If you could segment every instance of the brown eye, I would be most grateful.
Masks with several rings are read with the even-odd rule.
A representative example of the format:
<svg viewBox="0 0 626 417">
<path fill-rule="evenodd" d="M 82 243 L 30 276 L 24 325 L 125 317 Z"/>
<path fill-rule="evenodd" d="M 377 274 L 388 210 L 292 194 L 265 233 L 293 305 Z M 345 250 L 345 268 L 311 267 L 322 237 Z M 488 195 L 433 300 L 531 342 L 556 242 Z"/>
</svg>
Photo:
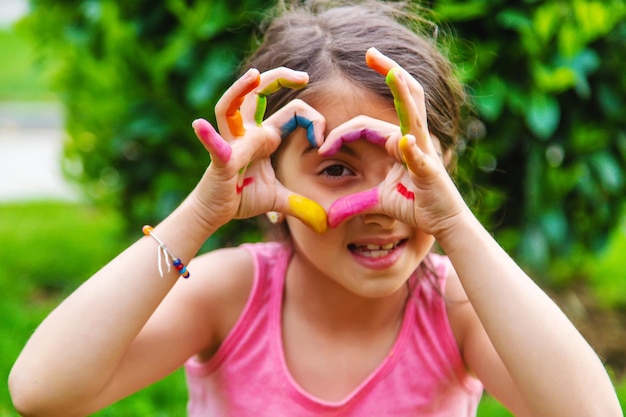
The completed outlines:
<svg viewBox="0 0 626 417">
<path fill-rule="evenodd" d="M 342 165 L 336 164 L 328 166 L 324 169 L 321 173 L 330 177 L 338 177 L 346 175 L 351 175 L 353 174 L 351 170 Z"/>
</svg>

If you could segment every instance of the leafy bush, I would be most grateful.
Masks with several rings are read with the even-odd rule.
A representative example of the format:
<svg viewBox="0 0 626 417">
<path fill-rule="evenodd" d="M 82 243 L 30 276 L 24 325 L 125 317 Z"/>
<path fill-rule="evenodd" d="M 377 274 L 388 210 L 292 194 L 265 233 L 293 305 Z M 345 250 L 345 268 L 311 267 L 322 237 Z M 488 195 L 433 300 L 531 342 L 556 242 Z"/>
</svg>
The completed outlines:
<svg viewBox="0 0 626 417">
<path fill-rule="evenodd" d="M 622 212 L 622 197 L 626 189 L 624 174 L 626 158 L 626 73 L 623 69 L 623 53 L 626 49 L 626 5 L 623 0 L 574 0 L 553 2 L 481 0 L 466 1 L 446 0 L 435 2 L 435 8 L 443 22 L 450 22 L 461 41 L 457 43 L 457 50 L 466 60 L 460 67 L 472 90 L 478 117 L 468 134 L 468 139 L 473 140 L 468 159 L 463 166 L 474 182 L 488 184 L 491 189 L 484 202 L 493 222 L 498 221 L 498 237 L 507 248 L 513 250 L 527 266 L 542 268 L 553 258 L 569 259 L 573 253 L 601 248 Z"/>
<path fill-rule="evenodd" d="M 30 34 L 49 63 L 56 66 L 53 81 L 66 110 L 66 126 L 69 137 L 66 143 L 64 168 L 69 177 L 81 182 L 88 197 L 102 204 L 112 205 L 127 216 L 128 224 L 135 228 L 146 223 L 156 223 L 172 211 L 191 190 L 208 164 L 209 157 L 195 137 L 190 123 L 198 116 L 213 120 L 213 108 L 218 98 L 235 79 L 238 64 L 252 47 L 252 30 L 269 1 L 262 0 L 230 1 L 196 1 L 172 0 L 156 4 L 152 1 L 78 0 L 59 2 L 52 0 L 31 0 L 31 12 L 18 26 L 18 30 Z M 243 227 L 226 229 L 224 236 L 246 232 L 245 222 Z"/>
<path fill-rule="evenodd" d="M 449 25 L 461 40 L 454 45 L 461 73 L 472 89 L 478 116 L 470 125 L 461 166 L 471 182 L 485 185 L 467 194 L 478 201 L 483 218 L 494 227 L 499 240 L 527 266 L 543 269 L 551 258 L 572 259 L 572 254 L 601 247 L 621 211 L 621 196 L 625 192 L 626 118 L 626 74 L 623 70 L 623 52 L 626 48 L 625 0 L 564 0 L 555 2 L 484 0 L 442 0 L 430 2 L 443 25 Z M 120 2 L 112 0 L 32 0 L 32 11 L 21 27 L 34 36 L 52 61 L 58 63 L 55 80 L 67 110 L 66 172 L 83 183 L 89 196 L 123 210 L 133 227 L 165 217 L 192 188 L 208 162 L 208 156 L 194 137 L 189 123 L 197 117 L 211 118 L 215 101 L 232 81 L 240 58 L 251 49 L 252 28 L 271 0 L 217 1 L 169 0 L 156 6 L 150 1 Z M 223 244 L 227 236 L 234 244 L 246 233 L 254 233 L 254 227 L 240 222 L 221 231 L 222 238 L 211 245 Z"/>
</svg>

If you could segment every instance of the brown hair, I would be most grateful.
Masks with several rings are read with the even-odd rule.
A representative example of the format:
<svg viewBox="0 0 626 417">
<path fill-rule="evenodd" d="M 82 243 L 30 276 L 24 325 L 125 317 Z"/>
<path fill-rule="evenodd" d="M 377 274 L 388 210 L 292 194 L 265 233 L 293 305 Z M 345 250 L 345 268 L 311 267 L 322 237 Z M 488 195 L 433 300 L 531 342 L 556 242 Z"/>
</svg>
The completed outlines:
<svg viewBox="0 0 626 417">
<path fill-rule="evenodd" d="M 280 0 L 273 19 L 260 28 L 264 36 L 259 48 L 244 64 L 244 70 L 253 66 L 262 72 L 280 66 L 308 72 L 310 81 L 306 88 L 298 91 L 283 89 L 268 98 L 267 116 L 297 97 L 304 99 L 314 96 L 317 88 L 322 88 L 325 80 L 339 76 L 391 102 L 393 97 L 383 77 L 365 65 L 365 52 L 370 47 L 374 47 L 397 62 L 413 76 L 424 87 L 429 130 L 440 140 L 443 152 L 453 154 L 462 128 L 462 107 L 465 101 L 464 89 L 455 76 L 452 66 L 437 43 L 438 31 L 436 26 L 420 16 L 415 8 L 405 3 L 377 1 L 339 1 L 317 0 L 285 3 L 289 0 Z"/>
<path fill-rule="evenodd" d="M 424 88 L 429 131 L 439 139 L 443 152 L 453 157 L 447 168 L 452 171 L 455 166 L 455 151 L 462 128 L 462 109 L 465 103 L 464 88 L 455 76 L 452 65 L 445 55 L 442 35 L 435 24 L 425 18 L 427 11 L 415 6 L 415 2 L 392 2 L 380 0 L 279 0 L 274 12 L 260 28 L 262 39 L 259 47 L 242 66 L 242 73 L 252 66 L 262 72 L 282 66 L 296 70 L 305 71 L 309 74 L 309 84 L 302 90 L 282 89 L 268 97 L 266 116 L 270 115 L 295 98 L 320 100 L 325 92 L 325 81 L 338 77 L 375 94 L 393 105 L 393 97 L 383 77 L 365 64 L 365 52 L 372 46 L 394 60 L 411 74 Z M 279 227 L 269 225 L 262 216 L 261 227 L 265 235 L 274 240 L 289 240 L 290 234 L 285 222 Z M 423 262 L 421 267 L 429 269 Z"/>
</svg>

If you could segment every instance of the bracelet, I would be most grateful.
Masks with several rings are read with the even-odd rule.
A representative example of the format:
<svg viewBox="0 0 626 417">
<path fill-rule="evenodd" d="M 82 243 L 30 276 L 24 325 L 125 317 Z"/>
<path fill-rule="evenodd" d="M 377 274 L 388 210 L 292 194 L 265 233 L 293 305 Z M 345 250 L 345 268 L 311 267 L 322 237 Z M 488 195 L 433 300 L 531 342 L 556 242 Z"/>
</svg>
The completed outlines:
<svg viewBox="0 0 626 417">
<path fill-rule="evenodd" d="M 153 232 L 153 226 L 146 225 L 141 229 L 145 236 L 149 236 L 159 243 L 158 250 L 157 249 L 158 257 L 157 262 L 160 275 L 162 279 L 164 275 L 162 267 L 163 262 L 167 265 L 167 271 L 169 273 L 171 269 L 169 260 L 182 278 L 187 278 L 191 275 L 181 260 L 173 255 L 172 254 L 167 247 Z"/>
</svg>

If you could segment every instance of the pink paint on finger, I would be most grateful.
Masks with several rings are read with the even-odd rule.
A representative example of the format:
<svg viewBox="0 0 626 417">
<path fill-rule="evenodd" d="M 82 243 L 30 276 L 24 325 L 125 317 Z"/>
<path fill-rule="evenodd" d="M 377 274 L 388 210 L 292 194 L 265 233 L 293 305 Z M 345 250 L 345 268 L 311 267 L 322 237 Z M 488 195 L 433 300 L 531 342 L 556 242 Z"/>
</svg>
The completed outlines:
<svg viewBox="0 0 626 417">
<path fill-rule="evenodd" d="M 330 227 L 335 227 L 337 226 L 347 219 L 365 211 L 366 210 L 376 206 L 380 202 L 378 188 L 374 188 L 369 190 L 353 194 L 337 199 L 331 206 L 328 211 L 328 222 Z"/>
<path fill-rule="evenodd" d="M 209 122 L 203 119 L 197 119 L 191 124 L 197 136 L 213 157 L 215 157 L 222 163 L 227 163 L 230 159 L 232 152 L 231 146 L 221 137 Z"/>
<path fill-rule="evenodd" d="M 320 154 L 323 156 L 329 156 L 335 154 L 346 143 L 350 143 L 362 139 L 374 144 L 384 146 L 386 139 L 382 134 L 370 129 L 365 128 L 360 130 L 354 131 L 343 135 L 337 140 L 329 144 L 329 146 Z"/>
</svg>

